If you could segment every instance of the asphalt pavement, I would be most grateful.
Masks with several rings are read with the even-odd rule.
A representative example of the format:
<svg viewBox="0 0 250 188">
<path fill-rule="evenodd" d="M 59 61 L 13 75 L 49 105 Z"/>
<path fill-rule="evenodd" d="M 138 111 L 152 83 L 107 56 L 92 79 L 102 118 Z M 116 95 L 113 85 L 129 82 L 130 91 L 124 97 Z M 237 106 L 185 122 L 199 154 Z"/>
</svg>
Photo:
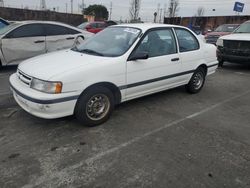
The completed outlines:
<svg viewBox="0 0 250 188">
<path fill-rule="evenodd" d="M 118 106 L 108 122 L 98 127 L 88 128 L 78 123 L 74 117 L 69 117 L 53 120 L 40 119 L 28 114 L 17 105 L 10 92 L 8 82 L 9 75 L 15 71 L 16 67 L 10 67 L 0 70 L 0 188 L 15 187 L 105 187 L 109 188 L 122 187 L 193 188 L 250 188 L 250 73 L 250 67 L 230 64 L 225 64 L 225 67 L 221 68 L 213 75 L 207 78 L 205 86 L 199 94 L 193 95 L 186 93 L 184 87 L 177 88 L 124 103 Z"/>
</svg>

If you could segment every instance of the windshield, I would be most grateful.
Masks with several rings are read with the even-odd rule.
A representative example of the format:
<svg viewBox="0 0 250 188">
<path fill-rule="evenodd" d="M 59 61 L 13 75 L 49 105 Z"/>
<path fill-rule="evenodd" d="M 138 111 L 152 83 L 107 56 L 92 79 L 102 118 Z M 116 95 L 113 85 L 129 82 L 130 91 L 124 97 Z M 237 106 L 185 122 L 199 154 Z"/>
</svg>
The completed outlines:
<svg viewBox="0 0 250 188">
<path fill-rule="evenodd" d="M 215 31 L 218 32 L 232 32 L 239 26 L 237 25 L 222 25 L 218 27 Z"/>
<path fill-rule="evenodd" d="M 139 29 L 128 27 L 110 27 L 97 34 L 79 46 L 73 49 L 72 50 L 84 53 L 101 56 L 111 57 L 115 57 L 123 55 L 132 45 L 138 37 L 141 32 Z"/>
<path fill-rule="evenodd" d="M 247 23 L 242 24 L 234 33 L 250 33 L 250 22 L 245 22 Z"/>
<path fill-rule="evenodd" d="M 6 24 L 5 23 L 0 21 L 0 29 L 6 26 L 8 25 Z"/>
<path fill-rule="evenodd" d="M 16 24 L 18 23 L 14 24 L 11 24 L 7 26 L 0 29 L 0 35 L 2 35 L 15 28 L 19 25 L 21 24 Z"/>
<path fill-rule="evenodd" d="M 88 24 L 90 23 L 86 22 L 84 23 L 83 23 L 78 26 L 77 27 L 81 29 L 85 29 Z"/>
</svg>

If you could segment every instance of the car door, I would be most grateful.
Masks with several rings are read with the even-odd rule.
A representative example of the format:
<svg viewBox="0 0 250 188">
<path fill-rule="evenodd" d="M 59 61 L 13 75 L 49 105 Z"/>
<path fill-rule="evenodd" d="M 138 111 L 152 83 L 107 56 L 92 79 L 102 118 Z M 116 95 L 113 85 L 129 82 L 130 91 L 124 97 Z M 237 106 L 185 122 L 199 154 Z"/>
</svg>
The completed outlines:
<svg viewBox="0 0 250 188">
<path fill-rule="evenodd" d="M 181 70 L 181 63 L 179 60 L 179 55 L 177 51 L 177 46 L 175 37 L 172 28 L 161 28 L 148 31 L 141 40 L 135 49 L 132 53 L 127 63 L 127 73 L 126 98 L 129 99 L 139 97 L 148 94 L 153 93 L 157 91 L 163 90 L 174 85 L 176 85 L 182 81 L 177 75 Z M 129 60 L 137 54 L 144 54 L 148 54 L 148 59 L 136 60 Z"/>
<path fill-rule="evenodd" d="M 49 52 L 65 49 L 73 47 L 76 38 L 80 32 L 76 30 L 66 27 L 59 25 L 48 24 L 44 24 L 46 32 L 46 51 Z"/>
<path fill-rule="evenodd" d="M 41 24 L 30 24 L 22 25 L 9 33 L 2 39 L 2 49 L 3 55 L 8 65 L 9 64 L 15 64 L 25 59 L 29 58 L 45 53 L 45 34 L 44 29 Z"/>
<path fill-rule="evenodd" d="M 183 72 L 187 71 L 191 71 L 191 73 L 189 74 L 183 75 L 185 76 L 184 80 L 189 81 L 192 75 L 192 70 L 194 70 L 200 65 L 206 62 L 202 62 L 203 59 L 204 61 L 203 53 L 201 52 L 200 45 L 198 40 L 194 34 L 188 30 L 183 28 L 175 28 L 175 32 L 178 40 L 180 56 L 180 59 L 182 63 Z"/>
</svg>

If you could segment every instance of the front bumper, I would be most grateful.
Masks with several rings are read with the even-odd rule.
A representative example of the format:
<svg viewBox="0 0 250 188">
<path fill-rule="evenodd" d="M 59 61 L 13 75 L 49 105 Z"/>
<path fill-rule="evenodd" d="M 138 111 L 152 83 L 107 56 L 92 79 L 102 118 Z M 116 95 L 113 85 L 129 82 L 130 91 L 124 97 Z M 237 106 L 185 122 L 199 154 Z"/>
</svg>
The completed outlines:
<svg viewBox="0 0 250 188">
<path fill-rule="evenodd" d="M 53 119 L 68 116 L 73 115 L 75 106 L 79 95 L 72 93 L 52 94 L 48 94 L 37 91 L 27 87 L 28 86 L 24 84 L 17 78 L 16 74 L 12 74 L 9 79 L 10 83 L 10 87 L 13 93 L 13 95 L 16 101 L 19 105 L 19 106 L 29 113 L 35 116 L 46 119 Z"/>
<path fill-rule="evenodd" d="M 217 49 L 217 57 L 219 61 L 226 61 L 234 63 L 243 64 L 250 64 L 250 53 L 249 56 L 245 56 L 244 54 L 244 56 L 237 54 L 234 55 L 225 53 L 223 50 Z"/>
</svg>

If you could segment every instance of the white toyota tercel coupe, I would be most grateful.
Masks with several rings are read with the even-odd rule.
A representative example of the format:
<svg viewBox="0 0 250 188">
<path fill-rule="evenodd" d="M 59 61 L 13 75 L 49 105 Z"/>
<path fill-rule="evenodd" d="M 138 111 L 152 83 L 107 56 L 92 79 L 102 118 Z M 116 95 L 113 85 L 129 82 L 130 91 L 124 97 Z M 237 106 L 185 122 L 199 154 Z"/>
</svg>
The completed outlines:
<svg viewBox="0 0 250 188">
<path fill-rule="evenodd" d="M 10 77 L 10 86 L 13 92 L 16 102 L 26 111 L 38 117 L 49 119 L 57 118 L 72 115 L 74 114 L 79 121 L 88 126 L 92 126 L 100 124 L 108 120 L 116 104 L 133 99 L 182 85 L 186 86 L 188 92 L 192 93 L 196 93 L 200 91 L 204 84 L 206 76 L 215 72 L 218 64 L 216 56 L 216 46 L 205 43 L 190 30 L 184 27 L 172 25 L 140 24 L 128 25 L 112 26 L 99 33 L 82 44 L 70 50 L 59 51 L 33 58 L 25 61 L 18 66 L 17 72 Z"/>
</svg>

